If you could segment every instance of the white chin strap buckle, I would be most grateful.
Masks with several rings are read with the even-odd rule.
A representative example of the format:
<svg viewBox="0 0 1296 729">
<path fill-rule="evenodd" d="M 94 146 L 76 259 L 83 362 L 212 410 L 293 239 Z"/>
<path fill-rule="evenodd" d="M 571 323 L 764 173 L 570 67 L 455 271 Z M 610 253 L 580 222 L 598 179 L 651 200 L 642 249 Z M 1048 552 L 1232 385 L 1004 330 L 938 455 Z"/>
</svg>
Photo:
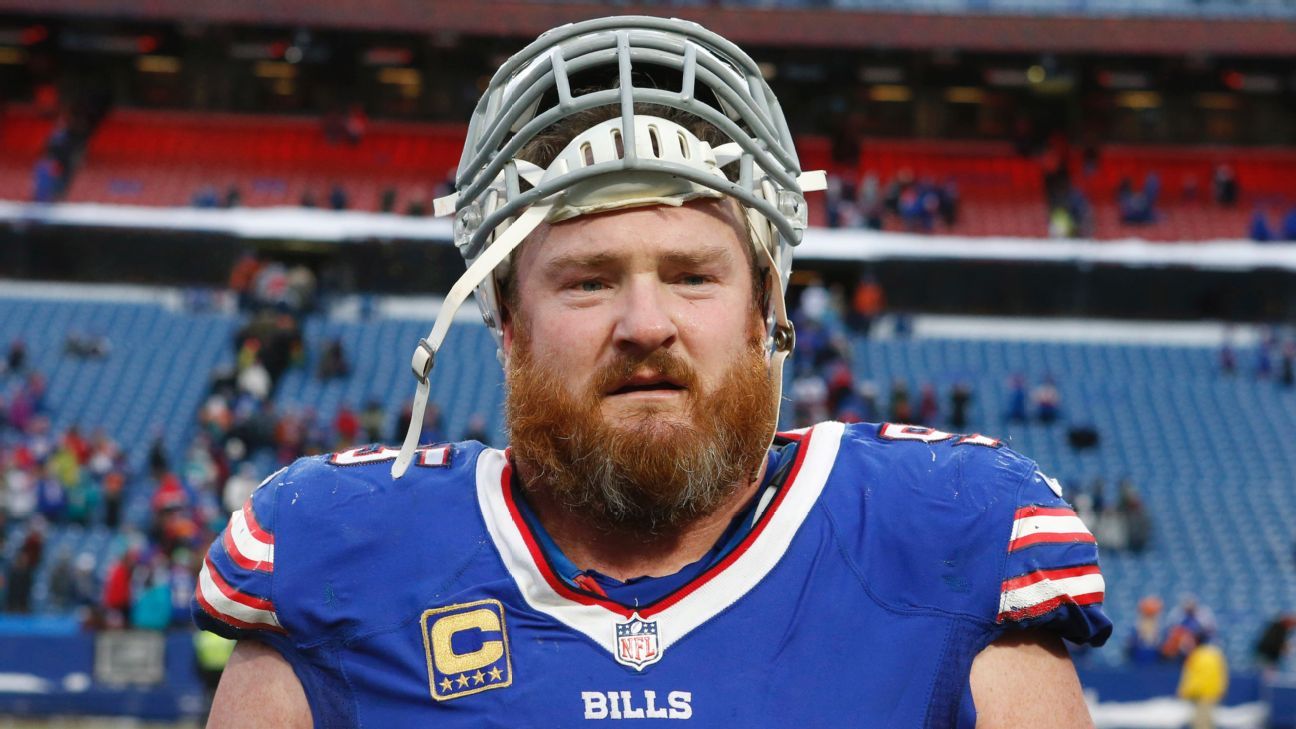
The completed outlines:
<svg viewBox="0 0 1296 729">
<path fill-rule="evenodd" d="M 426 339 L 420 339 L 411 359 L 411 368 L 420 385 L 428 385 L 428 378 L 435 364 L 436 352 Z"/>
</svg>

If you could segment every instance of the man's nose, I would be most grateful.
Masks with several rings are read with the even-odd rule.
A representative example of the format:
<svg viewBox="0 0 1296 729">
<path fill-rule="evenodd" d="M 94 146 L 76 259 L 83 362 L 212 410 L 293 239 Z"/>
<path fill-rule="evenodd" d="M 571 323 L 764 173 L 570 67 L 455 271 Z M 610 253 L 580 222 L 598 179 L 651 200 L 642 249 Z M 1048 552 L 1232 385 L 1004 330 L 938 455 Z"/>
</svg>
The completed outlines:
<svg viewBox="0 0 1296 729">
<path fill-rule="evenodd" d="M 634 280 L 625 287 L 622 306 L 614 333 L 615 345 L 622 350 L 640 354 L 671 346 L 678 335 L 678 329 L 666 306 L 665 293 L 658 281 Z"/>
</svg>

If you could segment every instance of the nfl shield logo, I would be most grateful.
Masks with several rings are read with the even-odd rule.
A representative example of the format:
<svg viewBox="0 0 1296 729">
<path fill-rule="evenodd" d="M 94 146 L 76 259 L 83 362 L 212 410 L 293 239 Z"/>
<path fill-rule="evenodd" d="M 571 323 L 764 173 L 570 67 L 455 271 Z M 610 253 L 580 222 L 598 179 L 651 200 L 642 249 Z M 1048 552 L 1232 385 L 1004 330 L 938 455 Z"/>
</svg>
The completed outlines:
<svg viewBox="0 0 1296 729">
<path fill-rule="evenodd" d="M 658 636 L 657 621 L 644 621 L 635 613 L 628 622 L 616 624 L 616 658 L 618 662 L 639 669 L 660 660 L 661 652 Z"/>
</svg>

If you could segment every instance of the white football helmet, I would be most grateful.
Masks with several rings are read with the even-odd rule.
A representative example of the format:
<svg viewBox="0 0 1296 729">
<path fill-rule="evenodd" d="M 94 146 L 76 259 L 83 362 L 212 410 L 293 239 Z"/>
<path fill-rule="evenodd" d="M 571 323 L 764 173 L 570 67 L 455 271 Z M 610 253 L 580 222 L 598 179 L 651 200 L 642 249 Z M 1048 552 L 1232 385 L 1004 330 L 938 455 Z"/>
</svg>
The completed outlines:
<svg viewBox="0 0 1296 729">
<path fill-rule="evenodd" d="M 766 313 L 771 369 L 777 397 L 783 362 L 795 342 L 783 301 L 795 246 L 799 243 L 808 220 L 804 192 L 825 188 L 823 172 L 802 173 L 781 108 L 756 63 L 738 47 L 697 24 L 676 19 L 626 16 L 592 20 L 554 28 L 508 60 L 496 73 L 472 115 L 456 179 L 456 193 L 435 201 L 436 215 L 454 214 L 454 238 L 469 268 L 450 291 L 429 335 L 419 342 L 411 363 L 418 384 L 409 429 L 391 473 L 398 479 L 406 470 L 417 446 L 429 389 L 428 376 L 457 309 L 474 290 L 485 322 L 499 342 L 503 336 L 497 275 L 506 270 L 511 252 L 542 222 L 555 222 L 594 212 L 649 205 L 678 205 L 697 198 L 735 197 L 744 207 L 758 265 L 766 271 L 770 305 Z M 586 129 L 569 142 L 546 169 L 516 156 L 536 135 L 571 115 L 605 105 L 619 108 L 620 115 Z M 714 147 L 674 121 L 641 113 L 644 105 L 669 107 L 711 124 L 731 141 Z M 582 92 L 583 81 L 602 77 L 602 87 Z M 671 80 L 672 89 L 659 81 L 663 75 Z"/>
</svg>

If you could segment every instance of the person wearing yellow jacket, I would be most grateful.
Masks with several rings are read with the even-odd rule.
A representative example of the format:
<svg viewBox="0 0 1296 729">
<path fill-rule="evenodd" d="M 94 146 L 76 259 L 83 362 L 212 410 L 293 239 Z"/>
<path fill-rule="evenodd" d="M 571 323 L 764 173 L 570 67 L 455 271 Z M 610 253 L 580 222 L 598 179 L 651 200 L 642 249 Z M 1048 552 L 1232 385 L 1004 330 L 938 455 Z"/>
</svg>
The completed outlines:
<svg viewBox="0 0 1296 729">
<path fill-rule="evenodd" d="M 1197 636 L 1197 645 L 1188 656 L 1185 661 L 1178 690 L 1179 697 L 1193 703 L 1194 710 L 1191 729 L 1214 729 L 1214 710 L 1227 691 L 1228 683 L 1228 670 L 1227 661 L 1222 651 L 1210 641 L 1211 636 L 1204 632 Z"/>
</svg>

